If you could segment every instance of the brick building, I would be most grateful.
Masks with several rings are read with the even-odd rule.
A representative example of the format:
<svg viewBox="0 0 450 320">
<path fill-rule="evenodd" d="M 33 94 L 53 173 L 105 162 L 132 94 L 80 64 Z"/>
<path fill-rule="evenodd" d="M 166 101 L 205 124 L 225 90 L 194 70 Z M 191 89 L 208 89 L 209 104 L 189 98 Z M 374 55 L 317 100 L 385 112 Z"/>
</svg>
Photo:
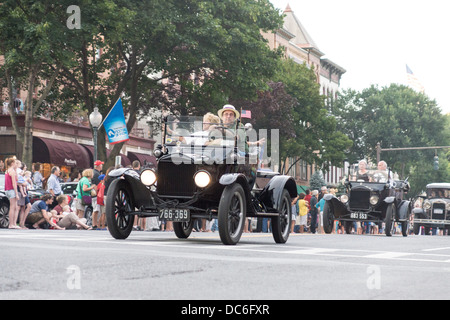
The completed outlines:
<svg viewBox="0 0 450 320">
<path fill-rule="evenodd" d="M 315 70 L 317 81 L 320 85 L 321 94 L 324 95 L 326 105 L 331 104 L 336 97 L 340 84 L 340 78 L 347 71 L 329 59 L 324 57 L 326 55 L 319 48 L 289 5 L 284 10 L 285 17 L 283 27 L 274 33 L 263 33 L 263 35 L 268 41 L 270 48 L 275 49 L 281 46 L 285 48 L 285 58 L 291 59 L 300 64 L 304 63 Z M 307 188 L 311 176 L 315 170 L 313 164 L 309 164 L 300 159 L 287 159 L 286 167 L 288 168 L 295 163 L 295 164 L 289 172 L 296 180 L 301 189 Z M 332 185 L 337 184 L 341 179 L 343 175 L 343 169 L 333 166 L 324 172 L 324 178 L 328 185 Z"/>
</svg>

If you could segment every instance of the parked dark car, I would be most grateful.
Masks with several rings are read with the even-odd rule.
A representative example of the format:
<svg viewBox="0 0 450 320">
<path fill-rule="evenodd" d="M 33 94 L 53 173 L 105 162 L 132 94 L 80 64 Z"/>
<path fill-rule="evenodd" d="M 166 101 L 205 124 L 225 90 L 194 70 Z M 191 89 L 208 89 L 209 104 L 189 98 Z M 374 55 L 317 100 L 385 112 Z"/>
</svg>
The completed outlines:
<svg viewBox="0 0 450 320">
<path fill-rule="evenodd" d="M 414 219 L 414 224 L 413 228 L 416 235 L 420 233 L 420 227 L 425 226 L 425 234 L 428 235 L 431 228 L 447 229 L 450 236 L 450 183 L 431 183 L 426 186 L 426 194 L 422 197 L 423 199 L 421 206 L 413 209 Z"/>
<path fill-rule="evenodd" d="M 411 201 L 403 199 L 410 187 L 407 179 L 403 181 L 398 180 L 394 180 L 390 171 L 382 171 L 369 169 L 365 179 L 357 179 L 357 166 L 352 166 L 349 170 L 349 176 L 345 183 L 347 193 L 338 198 L 330 194 L 324 195 L 325 202 L 323 213 L 323 225 L 326 233 L 331 233 L 334 220 L 343 221 L 346 233 L 351 233 L 352 226 L 354 221 L 367 222 L 373 222 L 379 225 L 385 222 L 385 235 L 392 236 L 395 221 L 401 224 L 403 236 L 407 237 L 409 226 L 409 220 L 411 212 Z"/>
<path fill-rule="evenodd" d="M 9 225 L 9 200 L 6 196 L 5 191 L 4 193 L 5 179 L 5 175 L 4 173 L 0 173 L 0 228 L 7 228 Z"/>
<path fill-rule="evenodd" d="M 291 197 L 295 197 L 297 193 L 295 181 L 290 177 L 271 172 L 258 171 L 258 156 L 247 151 L 245 130 L 239 123 L 232 128 L 221 126 L 214 126 L 204 131 L 202 120 L 194 117 L 171 119 L 166 118 L 163 125 L 163 143 L 154 151 L 158 159 L 156 169 L 144 169 L 140 174 L 130 169 L 119 169 L 111 172 L 110 176 L 120 178 L 113 181 L 108 190 L 106 205 L 106 213 L 108 230 L 115 239 L 126 239 L 131 232 L 135 216 L 146 217 L 158 217 L 167 221 L 173 221 L 173 227 L 177 238 L 188 238 L 192 231 L 195 219 L 218 219 L 218 227 L 221 240 L 224 244 L 231 245 L 237 244 L 241 237 L 247 217 L 267 217 L 272 219 L 272 231 L 275 242 L 284 243 L 288 240 L 291 220 Z M 259 189 L 255 187 L 255 182 L 258 177 L 267 179 L 267 186 Z"/>
<path fill-rule="evenodd" d="M 7 228 L 9 225 L 9 201 L 4 192 L 5 191 L 0 190 L 0 228 Z"/>
</svg>

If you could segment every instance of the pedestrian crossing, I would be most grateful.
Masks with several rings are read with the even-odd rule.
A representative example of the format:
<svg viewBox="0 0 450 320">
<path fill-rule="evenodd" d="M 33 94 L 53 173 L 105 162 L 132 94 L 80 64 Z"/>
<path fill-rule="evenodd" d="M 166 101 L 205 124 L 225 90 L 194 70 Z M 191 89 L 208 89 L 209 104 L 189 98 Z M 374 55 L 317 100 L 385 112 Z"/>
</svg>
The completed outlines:
<svg viewBox="0 0 450 320">
<path fill-rule="evenodd" d="M 367 263 L 379 263 L 383 261 L 412 262 L 422 262 L 446 265 L 450 265 L 450 247 L 443 247 L 416 249 L 407 246 L 405 250 L 388 251 L 369 249 L 357 249 L 344 245 L 338 245 L 335 240 L 329 247 L 303 246 L 299 241 L 291 240 L 285 245 L 277 245 L 272 242 L 272 234 L 243 234 L 241 241 L 237 246 L 226 246 L 221 244 L 218 233 L 195 233 L 188 239 L 180 240 L 171 232 L 144 232 L 134 233 L 126 240 L 114 240 L 107 231 L 46 231 L 40 230 L 34 231 L 12 230 L 0 231 L 0 245 L 19 242 L 21 246 L 37 242 L 57 244 L 63 246 L 70 243 L 84 244 L 91 249 L 96 246 L 114 248 L 149 248 L 169 251 L 188 250 L 218 254 L 222 253 L 240 255 L 247 253 L 261 257 L 283 257 L 291 259 L 299 259 L 304 258 L 325 260 L 350 259 Z M 309 235 L 296 236 L 301 240 Z"/>
</svg>

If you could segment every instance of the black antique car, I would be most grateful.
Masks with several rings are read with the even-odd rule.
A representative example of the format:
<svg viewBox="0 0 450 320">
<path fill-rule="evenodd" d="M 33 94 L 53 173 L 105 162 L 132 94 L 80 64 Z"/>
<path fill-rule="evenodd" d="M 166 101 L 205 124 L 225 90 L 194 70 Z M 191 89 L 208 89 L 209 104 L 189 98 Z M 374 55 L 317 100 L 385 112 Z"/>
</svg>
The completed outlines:
<svg viewBox="0 0 450 320">
<path fill-rule="evenodd" d="M 416 235 L 420 233 L 420 229 L 423 225 L 425 228 L 425 234 L 428 235 L 431 228 L 437 227 L 441 229 L 447 229 L 450 236 L 450 183 L 431 183 L 426 186 L 426 194 L 422 197 L 421 206 L 413 208 L 414 220 L 414 224 L 413 228 Z"/>
<path fill-rule="evenodd" d="M 163 143 L 153 152 L 158 159 L 156 169 L 148 168 L 139 173 L 125 168 L 112 171 L 109 176 L 117 178 L 111 184 L 108 190 L 106 204 L 106 213 L 108 229 L 115 239 L 126 239 L 132 231 L 134 216 L 145 217 L 158 217 L 173 222 L 173 228 L 177 238 L 188 238 L 193 228 L 194 219 L 218 219 L 219 234 L 222 242 L 228 245 L 234 245 L 240 240 L 247 217 L 271 217 L 273 237 L 276 243 L 285 243 L 288 239 L 291 220 L 291 197 L 295 197 L 297 192 L 295 182 L 292 177 L 282 175 L 272 172 L 258 171 L 258 155 L 249 151 L 244 127 L 238 122 L 230 128 L 217 124 L 202 123 L 202 119 L 194 117 L 178 118 L 173 117 L 164 119 L 163 128 Z M 256 188 L 256 179 L 266 179 L 265 187 Z"/>
<path fill-rule="evenodd" d="M 323 226 L 326 233 L 331 233 L 334 220 L 343 221 L 346 233 L 351 233 L 352 227 L 354 221 L 363 222 L 373 222 L 379 225 L 385 222 L 385 235 L 392 236 L 395 221 L 401 224 L 402 233 L 406 238 L 409 227 L 409 219 L 411 212 L 411 205 L 410 201 L 404 199 L 404 195 L 409 189 L 409 185 L 407 181 L 394 180 L 391 170 L 384 170 L 370 169 L 363 175 L 358 175 L 358 166 L 351 166 L 349 169 L 349 176 L 345 182 L 347 193 L 338 198 L 330 194 L 324 196 L 325 202 L 323 210 Z"/>
</svg>

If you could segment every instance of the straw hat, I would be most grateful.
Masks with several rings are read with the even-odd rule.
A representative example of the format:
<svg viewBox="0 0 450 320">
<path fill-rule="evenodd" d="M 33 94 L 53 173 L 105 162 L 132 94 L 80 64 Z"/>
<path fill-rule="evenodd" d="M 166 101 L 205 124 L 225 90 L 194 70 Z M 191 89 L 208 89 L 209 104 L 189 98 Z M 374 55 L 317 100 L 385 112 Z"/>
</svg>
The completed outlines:
<svg viewBox="0 0 450 320">
<path fill-rule="evenodd" d="M 227 111 L 231 111 L 235 113 L 236 118 L 237 120 L 240 116 L 240 113 L 236 110 L 234 106 L 228 104 L 223 107 L 223 108 L 218 111 L 218 115 L 222 120 L 222 116 L 223 112 Z"/>
</svg>

